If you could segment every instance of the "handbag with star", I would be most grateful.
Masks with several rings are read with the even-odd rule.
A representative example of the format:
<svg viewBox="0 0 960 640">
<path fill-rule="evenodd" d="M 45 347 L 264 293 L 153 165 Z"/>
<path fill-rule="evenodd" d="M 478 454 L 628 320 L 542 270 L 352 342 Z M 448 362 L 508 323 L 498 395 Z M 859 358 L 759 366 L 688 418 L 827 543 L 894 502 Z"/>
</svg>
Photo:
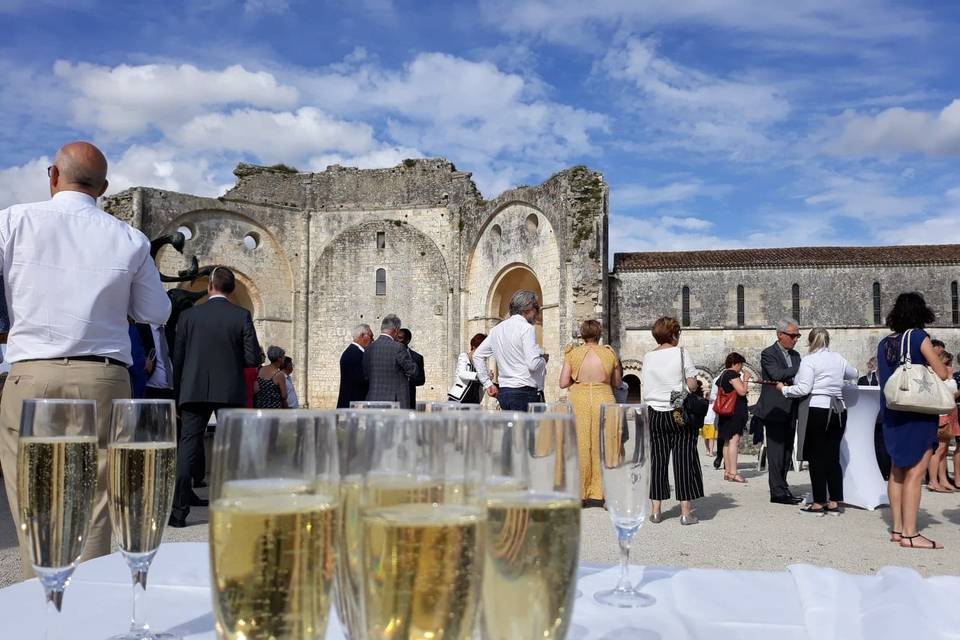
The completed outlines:
<svg viewBox="0 0 960 640">
<path fill-rule="evenodd" d="M 883 389 L 887 408 L 899 411 L 907 411 L 924 414 L 943 415 L 948 413 L 956 406 L 953 393 L 944 381 L 939 378 L 930 366 L 912 363 L 910 352 L 910 337 L 913 329 L 905 331 L 901 339 L 900 351 L 901 355 L 900 363 L 885 384 Z"/>
</svg>

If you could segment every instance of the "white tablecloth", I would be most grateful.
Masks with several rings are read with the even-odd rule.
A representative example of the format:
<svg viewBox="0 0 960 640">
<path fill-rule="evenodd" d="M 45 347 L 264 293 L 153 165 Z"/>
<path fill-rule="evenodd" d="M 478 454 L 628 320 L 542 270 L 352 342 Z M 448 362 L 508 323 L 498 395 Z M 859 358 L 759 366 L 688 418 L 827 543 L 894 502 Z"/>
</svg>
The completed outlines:
<svg viewBox="0 0 960 640">
<path fill-rule="evenodd" d="M 887 483 L 883 479 L 876 460 L 874 437 L 876 419 L 880 409 L 880 387 L 846 385 L 843 390 L 843 396 L 847 409 L 847 421 L 846 430 L 842 441 L 840 454 L 844 483 L 844 503 L 872 510 L 881 505 L 889 504 L 887 493 Z"/>
<path fill-rule="evenodd" d="M 632 567 L 632 577 L 642 582 L 640 589 L 656 598 L 656 605 L 643 609 L 614 609 L 593 602 L 594 592 L 614 585 L 618 569 L 581 568 L 579 586 L 585 594 L 577 600 L 569 640 L 676 640 L 700 638 L 707 640 L 801 640 L 881 640 L 885 638 L 960 639 L 960 609 L 953 604 L 960 589 L 960 577 L 922 578 L 910 569 L 884 568 L 875 576 L 851 576 L 832 570 L 798 564 L 781 573 L 652 567 Z M 209 587 L 208 551 L 205 543 L 163 544 L 150 573 L 150 582 L 144 606 L 153 628 L 182 635 L 187 640 L 210 640 L 214 638 Z M 126 630 L 130 602 L 128 571 L 119 553 L 81 564 L 66 594 L 58 623 L 71 640 L 98 640 Z M 42 637 L 44 609 L 42 590 L 35 579 L 0 590 L 0 637 L 21 640 Z M 334 616 L 326 640 L 339 640 L 343 637 Z"/>
</svg>

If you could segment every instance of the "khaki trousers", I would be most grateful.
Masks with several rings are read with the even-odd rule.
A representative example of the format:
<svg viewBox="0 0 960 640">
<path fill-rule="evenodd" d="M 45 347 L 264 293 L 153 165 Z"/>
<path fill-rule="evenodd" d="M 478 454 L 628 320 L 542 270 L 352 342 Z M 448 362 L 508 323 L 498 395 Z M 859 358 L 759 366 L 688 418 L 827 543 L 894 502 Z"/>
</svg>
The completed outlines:
<svg viewBox="0 0 960 640">
<path fill-rule="evenodd" d="M 97 433 L 99 442 L 97 495 L 91 528 L 81 559 L 86 560 L 110 553 L 112 539 L 108 508 L 107 483 L 107 444 L 109 439 L 112 410 L 112 400 L 131 397 L 129 373 L 126 368 L 114 364 L 63 359 L 65 360 L 21 362 L 12 365 L 0 402 L 0 461 L 6 493 L 17 532 L 24 579 L 33 576 L 32 564 L 25 534 L 21 529 L 17 497 L 17 451 L 23 400 L 34 398 L 95 399 L 97 416 Z"/>
</svg>

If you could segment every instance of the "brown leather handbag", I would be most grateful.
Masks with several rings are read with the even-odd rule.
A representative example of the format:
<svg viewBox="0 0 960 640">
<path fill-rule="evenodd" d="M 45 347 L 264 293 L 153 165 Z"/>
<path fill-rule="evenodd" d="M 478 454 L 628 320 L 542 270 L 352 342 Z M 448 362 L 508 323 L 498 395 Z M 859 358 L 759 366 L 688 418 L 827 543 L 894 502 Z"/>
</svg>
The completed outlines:
<svg viewBox="0 0 960 640">
<path fill-rule="evenodd" d="M 720 387 L 715 401 L 713 407 L 715 414 L 718 416 L 728 417 L 733 415 L 735 411 L 738 394 L 735 389 L 728 392 L 724 391 L 722 387 Z"/>
</svg>

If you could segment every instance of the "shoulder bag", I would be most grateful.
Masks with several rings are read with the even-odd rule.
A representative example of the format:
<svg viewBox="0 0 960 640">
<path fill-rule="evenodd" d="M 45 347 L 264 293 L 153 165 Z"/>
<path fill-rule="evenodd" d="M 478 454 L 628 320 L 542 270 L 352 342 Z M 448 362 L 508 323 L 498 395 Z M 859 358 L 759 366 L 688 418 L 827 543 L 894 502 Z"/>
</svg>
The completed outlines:
<svg viewBox="0 0 960 640">
<path fill-rule="evenodd" d="M 680 351 L 681 375 L 681 390 L 671 392 L 671 412 L 674 424 L 679 428 L 684 428 L 694 424 L 700 418 L 705 417 L 709 407 L 709 401 L 695 394 L 689 392 L 686 379 L 684 356 L 684 351 L 682 347 L 678 347 Z"/>
<path fill-rule="evenodd" d="M 726 417 L 732 416 L 735 412 L 738 395 L 735 389 L 729 392 L 725 391 L 718 381 L 718 390 L 717 397 L 714 403 L 713 408 L 716 415 Z"/>
<path fill-rule="evenodd" d="M 929 365 L 916 365 L 911 362 L 910 347 L 912 329 L 904 332 L 901 341 L 901 356 L 900 363 L 885 384 L 883 389 L 887 408 L 899 411 L 906 411 L 923 414 L 942 415 L 948 413 L 956 406 L 953 394 L 945 383 L 937 376 Z"/>
</svg>

